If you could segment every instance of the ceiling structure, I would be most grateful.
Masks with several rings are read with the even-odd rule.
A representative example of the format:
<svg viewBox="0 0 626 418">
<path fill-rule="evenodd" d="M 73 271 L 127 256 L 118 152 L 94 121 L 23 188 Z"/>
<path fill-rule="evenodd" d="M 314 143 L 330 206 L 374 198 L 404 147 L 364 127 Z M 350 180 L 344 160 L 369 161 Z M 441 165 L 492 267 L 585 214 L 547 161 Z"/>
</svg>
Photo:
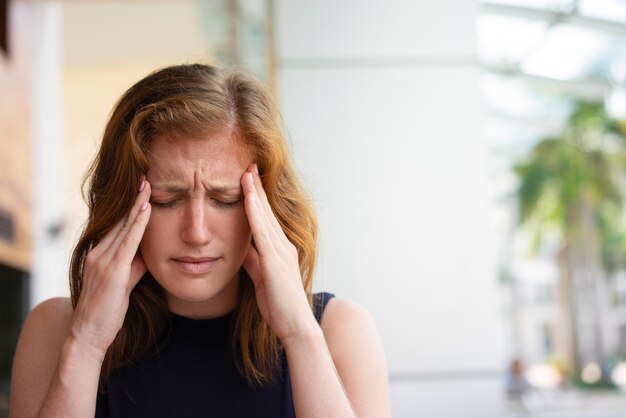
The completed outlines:
<svg viewBox="0 0 626 418">
<path fill-rule="evenodd" d="M 572 109 L 574 100 L 604 101 L 610 113 L 626 119 L 626 0 L 482 0 L 478 28 L 479 52 L 481 61 L 485 69 L 484 86 L 487 115 L 487 133 L 495 148 L 514 158 L 542 137 L 559 133 Z"/>
</svg>

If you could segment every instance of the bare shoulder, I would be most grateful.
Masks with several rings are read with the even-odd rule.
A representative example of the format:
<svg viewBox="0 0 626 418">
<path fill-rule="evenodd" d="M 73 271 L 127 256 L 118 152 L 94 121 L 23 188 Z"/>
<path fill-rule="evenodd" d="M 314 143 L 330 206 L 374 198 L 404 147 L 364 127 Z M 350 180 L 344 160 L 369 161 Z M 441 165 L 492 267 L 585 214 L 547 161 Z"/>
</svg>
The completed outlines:
<svg viewBox="0 0 626 418">
<path fill-rule="evenodd" d="M 326 328 L 339 326 L 345 321 L 350 321 L 354 320 L 361 321 L 372 321 L 371 315 L 369 313 L 362 305 L 354 301 L 345 299 L 332 298 L 328 302 L 326 309 L 324 311 L 321 324 L 322 328 Z"/>
<path fill-rule="evenodd" d="M 70 325 L 73 313 L 73 307 L 69 298 L 52 298 L 41 303 L 33 308 L 29 314 L 24 324 L 20 337 L 20 343 L 25 342 L 30 342 L 32 339 L 41 342 L 53 342 L 59 340 L 63 341 Z"/>
<path fill-rule="evenodd" d="M 58 319 L 69 320 L 73 312 L 72 302 L 70 298 L 60 297 L 55 297 L 42 302 L 34 307 L 29 314 L 27 320 L 31 319 L 38 320 L 40 316 L 52 315 Z"/>
<path fill-rule="evenodd" d="M 375 322 L 366 308 L 353 301 L 334 298 L 329 301 L 322 318 L 321 327 L 334 363 L 343 385 L 355 409 L 363 416 L 371 416 L 380 417 L 391 416 L 388 393 L 388 376 L 384 352 Z"/>
<path fill-rule="evenodd" d="M 22 328 L 13 363 L 11 389 L 11 404 L 12 416 L 34 416 L 44 399 L 57 364 L 59 353 L 68 333 L 72 318 L 73 310 L 70 298 L 54 298 L 41 303 L 31 310 Z"/>
<path fill-rule="evenodd" d="M 350 300 L 333 298 L 328 303 L 322 317 L 321 326 L 330 349 L 333 356 L 338 356 L 348 352 L 354 356 L 354 351 L 364 344 L 374 343 L 375 345 L 380 347 L 380 355 L 383 355 L 381 343 L 375 323 L 367 309 L 358 303 Z"/>
</svg>

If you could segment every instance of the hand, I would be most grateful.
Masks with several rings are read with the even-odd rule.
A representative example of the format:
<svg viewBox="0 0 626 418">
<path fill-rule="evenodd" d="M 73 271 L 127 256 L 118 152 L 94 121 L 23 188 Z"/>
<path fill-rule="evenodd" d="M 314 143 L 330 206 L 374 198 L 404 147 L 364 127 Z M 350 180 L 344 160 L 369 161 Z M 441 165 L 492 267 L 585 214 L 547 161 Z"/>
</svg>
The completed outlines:
<svg viewBox="0 0 626 418">
<path fill-rule="evenodd" d="M 119 221 L 87 255 L 85 261 L 81 293 L 74 313 L 71 331 L 74 338 L 95 348 L 104 355 L 122 326 L 128 308 L 130 293 L 147 269 L 138 248 L 151 213 L 151 207 L 148 202 L 151 191 L 150 183 L 144 179 L 141 184 L 139 193 L 127 217 Z"/>
<path fill-rule="evenodd" d="M 242 177 L 242 185 L 245 196 L 245 208 L 256 248 L 250 245 L 243 265 L 254 283 L 258 307 L 264 319 L 280 339 L 285 346 L 312 327 L 317 327 L 306 297 L 299 268 L 297 249 L 288 239 L 273 213 L 264 191 L 255 165 L 251 165 Z"/>
</svg>

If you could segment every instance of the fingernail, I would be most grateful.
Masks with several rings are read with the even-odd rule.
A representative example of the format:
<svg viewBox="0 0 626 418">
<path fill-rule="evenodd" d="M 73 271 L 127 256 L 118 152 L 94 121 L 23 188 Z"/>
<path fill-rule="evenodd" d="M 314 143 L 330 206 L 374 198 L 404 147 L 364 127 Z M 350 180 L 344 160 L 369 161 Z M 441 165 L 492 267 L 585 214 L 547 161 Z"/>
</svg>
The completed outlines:
<svg viewBox="0 0 626 418">
<path fill-rule="evenodd" d="M 258 176 L 259 174 L 259 172 L 257 164 L 255 163 L 253 166 L 254 171 Z"/>
<path fill-rule="evenodd" d="M 140 184 L 139 191 L 139 192 L 143 191 L 143 190 L 145 186 L 145 182 L 143 179 Z"/>
<path fill-rule="evenodd" d="M 251 182 L 253 182 L 253 178 L 252 173 L 248 173 L 248 176 Z"/>
<path fill-rule="evenodd" d="M 142 211 L 146 210 L 148 206 L 148 202 L 145 202 L 141 205 L 140 210 L 141 211 Z"/>
</svg>

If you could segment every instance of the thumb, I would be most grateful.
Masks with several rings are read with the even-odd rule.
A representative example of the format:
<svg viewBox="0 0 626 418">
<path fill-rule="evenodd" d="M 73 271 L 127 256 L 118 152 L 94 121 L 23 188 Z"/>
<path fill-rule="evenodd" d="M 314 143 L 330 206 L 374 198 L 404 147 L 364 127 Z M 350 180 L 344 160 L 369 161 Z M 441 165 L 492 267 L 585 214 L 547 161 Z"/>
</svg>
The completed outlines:
<svg viewBox="0 0 626 418">
<path fill-rule="evenodd" d="M 143 259 L 141 252 L 138 250 L 131 264 L 131 268 L 129 284 L 129 290 L 132 290 L 147 271 L 147 267 Z"/>
<path fill-rule="evenodd" d="M 247 253 L 243 263 L 243 267 L 247 272 L 254 284 L 256 286 L 262 278 L 262 273 L 260 263 L 259 255 L 256 249 L 251 245 L 249 245 Z"/>
</svg>

